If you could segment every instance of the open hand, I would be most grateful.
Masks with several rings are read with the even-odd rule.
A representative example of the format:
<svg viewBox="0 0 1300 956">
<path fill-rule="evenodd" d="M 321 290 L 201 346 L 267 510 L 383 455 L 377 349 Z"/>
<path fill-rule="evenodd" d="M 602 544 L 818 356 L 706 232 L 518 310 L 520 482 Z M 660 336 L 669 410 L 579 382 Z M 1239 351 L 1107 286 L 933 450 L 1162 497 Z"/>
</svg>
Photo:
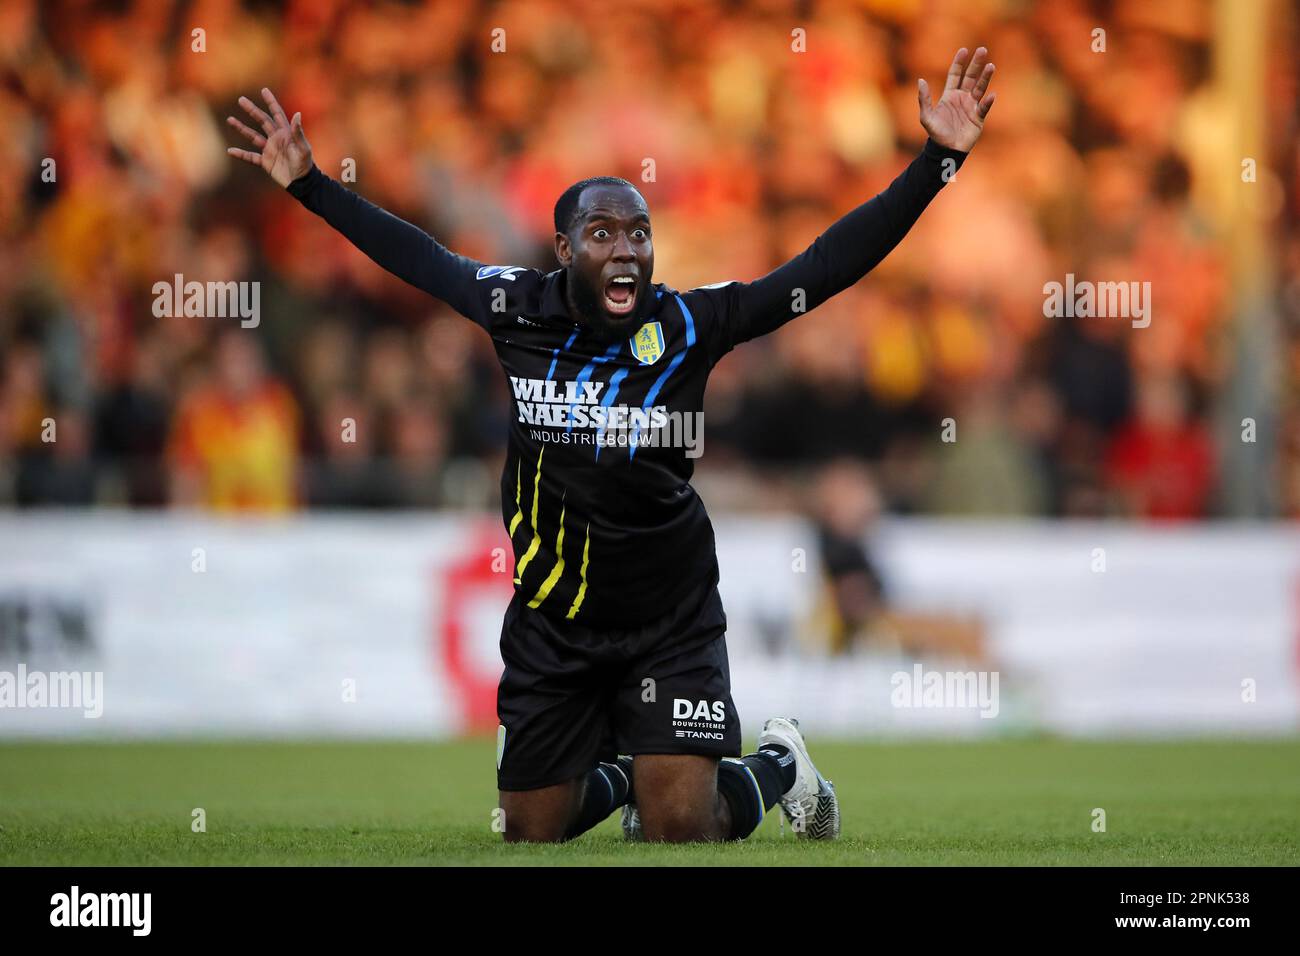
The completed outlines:
<svg viewBox="0 0 1300 956">
<path fill-rule="evenodd" d="M 246 137 L 259 152 L 232 147 L 227 150 L 228 154 L 262 168 L 282 187 L 286 187 L 296 179 L 310 171 L 313 165 L 312 150 L 303 130 L 300 112 L 295 114 L 291 123 L 270 90 L 264 87 L 261 92 L 269 110 L 269 114 L 246 97 L 240 96 L 238 103 L 260 127 L 265 135 L 260 134 L 231 115 L 226 121 Z"/>
<path fill-rule="evenodd" d="M 973 58 L 967 64 L 968 50 L 963 47 L 956 54 L 948 72 L 944 90 L 937 104 L 932 104 L 928 86 L 923 78 L 918 80 L 918 96 L 921 124 L 932 139 L 941 146 L 968 152 L 981 135 L 984 121 L 994 101 L 996 94 L 987 92 L 995 67 L 991 62 L 986 63 L 988 52 L 983 46 L 976 48 Z"/>
</svg>

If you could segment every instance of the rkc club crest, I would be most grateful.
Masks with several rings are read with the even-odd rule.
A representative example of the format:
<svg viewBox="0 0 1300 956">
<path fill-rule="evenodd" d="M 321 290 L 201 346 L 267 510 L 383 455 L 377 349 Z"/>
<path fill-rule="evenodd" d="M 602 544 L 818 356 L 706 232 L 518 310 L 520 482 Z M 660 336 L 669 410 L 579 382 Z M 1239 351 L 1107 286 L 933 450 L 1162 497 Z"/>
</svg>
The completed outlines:
<svg viewBox="0 0 1300 956">
<path fill-rule="evenodd" d="M 662 355 L 664 351 L 664 341 L 660 323 L 656 321 L 643 324 L 629 341 L 631 352 L 636 359 L 643 364 L 650 365 L 657 361 Z"/>
</svg>

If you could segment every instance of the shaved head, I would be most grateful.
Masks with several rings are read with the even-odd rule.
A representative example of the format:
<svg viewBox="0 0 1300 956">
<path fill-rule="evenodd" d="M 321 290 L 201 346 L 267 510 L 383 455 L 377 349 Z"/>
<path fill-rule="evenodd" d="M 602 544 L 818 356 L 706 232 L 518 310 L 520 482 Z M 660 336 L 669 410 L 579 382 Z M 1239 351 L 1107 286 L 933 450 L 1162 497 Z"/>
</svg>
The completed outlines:
<svg viewBox="0 0 1300 956">
<path fill-rule="evenodd" d="M 640 193 L 632 183 L 619 177 L 609 176 L 601 176 L 584 179 L 571 185 L 558 199 L 554 209 L 554 225 L 556 232 L 567 233 L 571 230 L 576 220 L 582 212 L 581 202 L 583 191 L 592 186 L 605 186 L 624 187 L 633 191 L 640 197 Z M 641 201 L 644 206 L 643 197 Z"/>
</svg>

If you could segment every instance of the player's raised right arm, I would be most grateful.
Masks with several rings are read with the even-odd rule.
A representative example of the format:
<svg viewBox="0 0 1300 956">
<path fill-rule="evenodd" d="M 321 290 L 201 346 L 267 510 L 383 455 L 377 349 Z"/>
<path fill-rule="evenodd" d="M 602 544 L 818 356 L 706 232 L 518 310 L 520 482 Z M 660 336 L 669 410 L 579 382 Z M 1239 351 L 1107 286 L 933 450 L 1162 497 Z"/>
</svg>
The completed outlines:
<svg viewBox="0 0 1300 956">
<path fill-rule="evenodd" d="M 311 148 L 303 130 L 301 114 L 296 112 L 291 122 L 270 90 L 263 87 L 262 94 L 268 109 L 263 110 L 245 96 L 238 102 L 263 132 L 258 132 L 232 116 L 227 119 L 258 151 L 230 147 L 228 154 L 262 168 L 277 183 L 332 226 L 380 266 L 414 286 L 442 300 L 469 318 L 481 322 L 473 290 L 475 275 L 480 263 L 451 252 L 422 230 L 376 206 L 324 174 L 314 163 Z"/>
</svg>

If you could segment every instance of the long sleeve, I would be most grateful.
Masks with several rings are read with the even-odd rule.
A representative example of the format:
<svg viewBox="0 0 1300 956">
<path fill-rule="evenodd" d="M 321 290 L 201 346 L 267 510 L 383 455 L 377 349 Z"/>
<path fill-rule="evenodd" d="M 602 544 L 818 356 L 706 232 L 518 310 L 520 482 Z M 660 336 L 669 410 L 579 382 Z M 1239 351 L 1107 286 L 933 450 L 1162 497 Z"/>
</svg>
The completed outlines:
<svg viewBox="0 0 1300 956">
<path fill-rule="evenodd" d="M 929 203 L 962 164 L 967 153 L 940 146 L 928 139 L 923 149 L 891 185 L 832 224 L 806 250 L 763 277 L 750 283 L 732 282 L 707 288 L 716 289 L 715 319 L 709 332 L 715 360 L 740 343 L 771 332 L 856 283 L 887 256 L 909 231 Z"/>
<path fill-rule="evenodd" d="M 485 320 L 480 299 L 475 288 L 477 274 L 483 264 L 450 251 L 421 229 L 378 207 L 324 174 L 316 165 L 310 172 L 289 184 L 286 190 L 308 209 L 322 218 L 381 267 L 410 284 L 445 302 L 457 311 L 482 325 Z"/>
</svg>

